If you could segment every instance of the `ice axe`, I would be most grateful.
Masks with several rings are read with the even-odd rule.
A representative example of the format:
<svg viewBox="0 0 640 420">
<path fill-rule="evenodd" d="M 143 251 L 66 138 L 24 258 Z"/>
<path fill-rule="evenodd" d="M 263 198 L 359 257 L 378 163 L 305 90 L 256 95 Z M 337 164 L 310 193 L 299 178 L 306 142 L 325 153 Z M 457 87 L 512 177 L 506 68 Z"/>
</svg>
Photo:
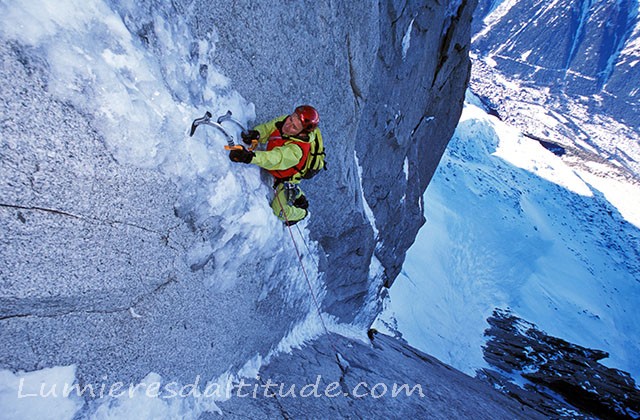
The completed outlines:
<svg viewBox="0 0 640 420">
<path fill-rule="evenodd" d="M 247 131 L 243 125 L 236 119 L 232 117 L 232 112 L 228 110 L 225 115 L 221 116 L 215 121 L 211 121 L 212 115 L 208 110 L 203 117 L 195 119 L 191 125 L 190 136 L 193 136 L 197 127 L 204 124 L 216 128 L 226 137 L 227 141 L 226 150 L 235 150 L 242 149 L 243 145 L 236 145 L 233 138 L 225 129 L 222 125 L 222 122 L 229 121 L 237 125 L 241 129 L 242 133 L 247 133 Z M 258 144 L 257 140 L 253 140 L 248 150 L 254 150 Z"/>
</svg>

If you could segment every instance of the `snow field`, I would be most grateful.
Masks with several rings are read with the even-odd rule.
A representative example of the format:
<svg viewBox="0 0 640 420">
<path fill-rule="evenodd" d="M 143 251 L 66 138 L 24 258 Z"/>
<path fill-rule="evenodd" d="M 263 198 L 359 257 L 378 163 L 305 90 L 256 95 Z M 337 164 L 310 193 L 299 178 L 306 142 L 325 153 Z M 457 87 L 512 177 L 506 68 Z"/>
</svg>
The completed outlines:
<svg viewBox="0 0 640 420">
<path fill-rule="evenodd" d="M 575 170 L 537 143 L 485 113 L 476 99 L 469 95 L 458 128 L 424 197 L 426 222 L 408 253 L 402 274 L 391 289 L 385 312 L 378 318 L 397 329 L 409 343 L 472 375 L 487 364 L 482 357 L 483 334 L 488 325 L 485 320 L 495 308 L 509 308 L 517 315 L 535 324 L 547 333 L 581 345 L 607 351 L 611 355 L 604 363 L 631 373 L 636 378 L 640 377 L 640 320 L 635 309 L 640 298 L 640 232 L 639 227 L 640 192 L 636 186 Z M 383 322 L 377 322 L 381 330 L 386 328 Z"/>
</svg>

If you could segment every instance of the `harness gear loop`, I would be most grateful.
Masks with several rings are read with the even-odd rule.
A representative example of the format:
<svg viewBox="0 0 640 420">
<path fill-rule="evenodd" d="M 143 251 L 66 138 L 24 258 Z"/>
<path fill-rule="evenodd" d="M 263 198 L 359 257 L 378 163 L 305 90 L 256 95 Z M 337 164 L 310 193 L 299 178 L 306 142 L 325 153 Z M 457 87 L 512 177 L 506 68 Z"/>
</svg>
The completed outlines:
<svg viewBox="0 0 640 420">
<path fill-rule="evenodd" d="M 300 192 L 300 190 L 298 186 L 297 185 L 290 182 L 284 181 L 283 184 L 285 190 L 285 194 L 287 198 L 287 204 L 292 205 L 297 198 Z"/>
</svg>

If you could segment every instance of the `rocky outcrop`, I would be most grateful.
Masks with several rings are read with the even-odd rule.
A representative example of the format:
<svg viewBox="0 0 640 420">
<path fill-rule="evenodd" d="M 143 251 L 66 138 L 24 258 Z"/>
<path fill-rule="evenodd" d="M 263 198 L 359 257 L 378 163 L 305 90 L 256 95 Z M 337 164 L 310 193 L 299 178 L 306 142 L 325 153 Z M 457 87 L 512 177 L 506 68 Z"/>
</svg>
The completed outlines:
<svg viewBox="0 0 640 420">
<path fill-rule="evenodd" d="M 633 380 L 627 373 L 601 365 L 598 361 L 608 357 L 606 352 L 585 348 L 545 334 L 533 325 L 517 317 L 506 311 L 496 310 L 488 320 L 491 327 L 485 332 L 490 338 L 484 350 L 484 359 L 497 370 L 484 369 L 478 375 L 522 403 L 537 410 L 550 417 L 565 415 L 580 417 L 598 416 L 604 418 L 638 418 L 640 414 L 640 391 Z M 519 376 L 528 381 L 522 388 L 506 380 L 505 375 L 508 377 Z"/>
<path fill-rule="evenodd" d="M 218 405 L 225 415 L 253 418 L 261 417 L 290 419 L 317 417 L 316 413 L 325 418 L 419 418 L 440 419 L 463 418 L 492 419 L 543 418 L 538 412 L 499 393 L 478 379 L 472 378 L 409 346 L 394 338 L 376 333 L 370 344 L 334 335 L 325 336 L 306 347 L 280 357 L 259 373 L 259 379 L 248 379 L 242 393 L 245 398 L 237 398 L 237 387 L 233 393 L 235 397 Z M 258 390 L 255 398 L 248 397 L 254 389 Z M 340 354 L 341 365 L 337 364 L 336 353 Z"/>
</svg>

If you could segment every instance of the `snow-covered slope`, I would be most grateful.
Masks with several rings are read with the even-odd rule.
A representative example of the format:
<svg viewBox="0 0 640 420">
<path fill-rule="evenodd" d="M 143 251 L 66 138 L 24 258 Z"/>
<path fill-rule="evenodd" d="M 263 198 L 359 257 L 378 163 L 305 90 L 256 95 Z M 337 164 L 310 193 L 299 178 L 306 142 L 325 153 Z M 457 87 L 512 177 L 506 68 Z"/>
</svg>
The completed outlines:
<svg viewBox="0 0 640 420">
<path fill-rule="evenodd" d="M 601 94 L 612 98 L 612 105 L 616 100 L 637 106 L 638 96 L 637 88 L 630 85 L 623 86 L 620 79 L 637 80 L 638 72 L 636 65 L 638 58 L 637 38 L 639 25 L 637 1 L 578 1 L 566 0 L 544 1 L 537 0 L 515 1 L 482 1 L 477 13 L 476 28 L 477 32 L 473 38 L 474 50 L 494 59 L 504 71 L 512 75 L 519 75 L 520 79 L 534 81 L 537 85 L 577 95 Z"/>
<path fill-rule="evenodd" d="M 482 350 L 486 321 L 495 307 L 508 308 L 523 318 L 535 323 L 548 333 L 585 346 L 607 351 L 612 356 L 604 363 L 631 373 L 637 379 L 640 374 L 640 320 L 636 310 L 640 295 L 640 188 L 637 184 L 606 177 L 573 167 L 535 141 L 486 113 L 477 99 L 469 95 L 462 118 L 433 181 L 424 196 L 427 222 L 409 252 L 402 276 L 390 290 L 390 300 L 380 320 L 397 329 L 409 343 L 471 374 L 484 365 Z"/>
<path fill-rule="evenodd" d="M 464 114 L 433 181 L 424 195 L 426 223 L 408 254 L 403 273 L 391 290 L 384 314 L 377 320 L 380 328 L 399 331 L 408 342 L 471 374 L 487 364 L 483 357 L 487 319 L 496 307 L 511 310 L 551 335 L 611 354 L 604 363 L 639 376 L 640 322 L 635 309 L 640 299 L 640 113 L 638 102 L 638 3 L 634 1 L 541 1 L 481 0 L 474 20 L 473 65 L 470 90 L 479 97 L 468 94 Z"/>
<path fill-rule="evenodd" d="M 606 1 L 602 0 L 583 2 L 564 0 L 549 2 L 531 0 L 517 1 L 481 1 L 475 20 L 476 32 L 473 38 L 474 63 L 471 84 L 473 91 L 482 97 L 503 119 L 528 134 L 574 148 L 583 155 L 579 160 L 600 160 L 610 163 L 609 170 L 617 172 L 622 168 L 625 176 L 633 176 L 639 179 L 640 167 L 638 160 L 640 153 L 640 106 L 638 84 L 640 77 L 640 53 L 639 48 L 640 24 L 638 1 Z"/>
</svg>

